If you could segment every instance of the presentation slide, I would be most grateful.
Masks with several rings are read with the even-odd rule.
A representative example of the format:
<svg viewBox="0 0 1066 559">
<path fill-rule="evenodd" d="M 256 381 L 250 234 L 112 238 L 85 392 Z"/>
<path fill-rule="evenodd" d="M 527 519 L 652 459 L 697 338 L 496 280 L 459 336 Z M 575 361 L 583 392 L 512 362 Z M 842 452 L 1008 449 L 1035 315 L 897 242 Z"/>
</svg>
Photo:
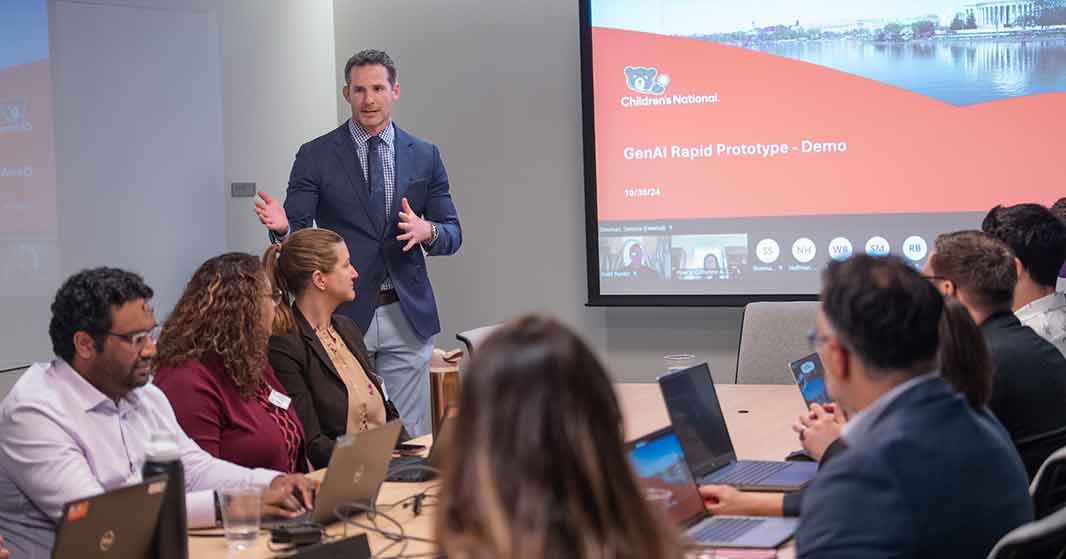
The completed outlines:
<svg viewBox="0 0 1066 559">
<path fill-rule="evenodd" d="M 584 33 L 587 113 L 586 150 L 594 151 L 595 167 L 586 169 L 590 194 L 590 300 L 610 305 L 632 295 L 725 296 L 807 295 L 817 293 L 824 264 L 857 253 L 900 255 L 920 268 L 939 232 L 977 228 L 984 213 L 996 204 L 1035 202 L 1049 205 L 1066 194 L 1062 181 L 1063 116 L 1066 112 L 1066 0 L 967 2 L 963 0 L 853 0 L 728 2 L 716 0 L 589 0 Z"/>
<path fill-rule="evenodd" d="M 46 332 L 46 325 L 41 325 L 58 282 L 59 268 L 53 104 L 53 89 L 49 56 L 49 26 L 46 0 L 17 0 L 0 2 L 0 86 L 0 286 L 0 334 L 7 344 L 21 344 L 31 336 L 39 340 Z M 6 355 L 0 355 L 0 369 L 23 364 Z"/>
</svg>

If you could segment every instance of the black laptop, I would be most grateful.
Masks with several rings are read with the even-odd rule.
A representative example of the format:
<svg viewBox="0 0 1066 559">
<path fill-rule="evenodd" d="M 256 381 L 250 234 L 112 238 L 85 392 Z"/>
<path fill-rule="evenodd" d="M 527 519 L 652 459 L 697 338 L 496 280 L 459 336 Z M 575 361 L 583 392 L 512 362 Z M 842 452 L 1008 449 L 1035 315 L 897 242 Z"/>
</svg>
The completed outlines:
<svg viewBox="0 0 1066 559">
<path fill-rule="evenodd" d="M 435 436 L 428 457 L 424 458 L 419 456 L 404 456 L 393 458 L 389 464 L 386 481 L 395 482 L 420 482 L 427 481 L 437 476 L 434 470 L 440 470 L 443 466 L 444 456 L 451 443 L 455 427 L 456 415 L 457 408 L 450 406 L 444 411 L 438 432 Z"/>
<path fill-rule="evenodd" d="M 703 363 L 690 368 L 665 374 L 658 379 L 670 419 L 684 452 L 685 459 L 699 484 L 721 484 L 735 486 L 743 490 L 780 492 L 798 490 L 811 481 L 817 472 L 817 464 L 809 462 L 737 460 L 735 452 L 707 364 Z M 767 426 L 767 428 L 789 428 L 786 426 Z"/>
<path fill-rule="evenodd" d="M 645 488 L 667 489 L 671 496 L 666 511 L 667 515 L 682 528 L 685 534 L 700 544 L 719 547 L 776 548 L 793 535 L 799 519 L 731 516 L 710 516 L 686 465 L 684 454 L 672 428 L 666 427 L 627 444 L 627 452 L 631 466 Z"/>
<path fill-rule="evenodd" d="M 141 483 L 110 491 L 106 493 L 68 503 L 64 507 L 58 525 L 51 559 L 151 559 L 154 553 L 152 544 L 167 482 L 166 476 L 155 476 Z"/>
</svg>

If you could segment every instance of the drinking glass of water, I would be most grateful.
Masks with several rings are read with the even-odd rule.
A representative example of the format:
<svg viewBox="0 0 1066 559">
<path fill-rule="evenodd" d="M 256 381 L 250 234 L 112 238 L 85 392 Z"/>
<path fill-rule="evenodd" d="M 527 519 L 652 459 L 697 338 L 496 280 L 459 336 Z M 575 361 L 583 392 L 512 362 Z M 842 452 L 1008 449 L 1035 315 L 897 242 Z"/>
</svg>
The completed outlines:
<svg viewBox="0 0 1066 559">
<path fill-rule="evenodd" d="M 220 490 L 220 506 L 222 515 L 225 538 L 231 552 L 240 552 L 254 546 L 260 529 L 261 502 L 261 487 L 238 487 Z"/>
<path fill-rule="evenodd" d="M 677 353 L 663 356 L 667 372 L 672 372 L 689 368 L 696 364 L 696 355 L 689 353 Z"/>
</svg>

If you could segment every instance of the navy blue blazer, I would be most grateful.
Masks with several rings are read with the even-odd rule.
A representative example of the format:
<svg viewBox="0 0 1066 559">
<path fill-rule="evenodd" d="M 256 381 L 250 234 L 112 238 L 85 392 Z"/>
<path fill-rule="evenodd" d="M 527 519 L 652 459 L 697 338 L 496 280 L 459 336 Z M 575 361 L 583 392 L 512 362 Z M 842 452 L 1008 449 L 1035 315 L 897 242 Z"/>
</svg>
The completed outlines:
<svg viewBox="0 0 1066 559">
<path fill-rule="evenodd" d="M 1006 432 L 991 413 L 976 411 L 940 378 L 918 384 L 902 394 L 876 417 L 860 440 L 849 441 L 849 448 L 822 467 L 806 492 L 796 538 L 798 557 L 819 559 L 832 558 L 984 558 L 1002 535 L 1034 517 L 1025 469 Z"/>
<path fill-rule="evenodd" d="M 403 232 L 398 227 L 401 199 L 406 197 L 414 213 L 437 224 L 438 238 L 427 251 L 431 255 L 448 255 L 458 251 L 462 238 L 458 215 L 450 194 L 448 178 L 437 147 L 413 136 L 396 126 L 394 145 L 396 164 L 395 191 L 389 213 L 389 222 L 383 234 L 374 227 L 369 208 L 369 190 L 347 122 L 338 128 L 301 146 L 295 157 L 284 204 L 291 231 L 316 225 L 335 231 L 344 238 L 351 255 L 351 262 L 359 274 L 355 284 L 356 301 L 339 306 L 338 312 L 350 317 L 365 333 L 372 318 L 379 288 L 387 272 L 396 290 L 403 313 L 419 336 L 425 339 L 441 331 L 434 295 L 427 274 L 424 252 L 417 246 L 406 252 L 401 251 L 405 243 L 395 239 Z"/>
</svg>

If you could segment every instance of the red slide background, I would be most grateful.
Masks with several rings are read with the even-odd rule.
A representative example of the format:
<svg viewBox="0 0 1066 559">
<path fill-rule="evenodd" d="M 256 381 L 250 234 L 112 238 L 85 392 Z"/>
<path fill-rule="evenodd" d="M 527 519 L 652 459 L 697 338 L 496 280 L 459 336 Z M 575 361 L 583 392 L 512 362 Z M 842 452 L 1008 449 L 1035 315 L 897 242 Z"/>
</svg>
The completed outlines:
<svg viewBox="0 0 1066 559">
<path fill-rule="evenodd" d="M 0 233 L 49 234 L 57 231 L 56 177 L 54 149 L 54 125 L 50 63 L 46 60 L 0 69 L 0 103 L 18 98 L 26 98 L 26 121 L 33 125 L 30 131 L 0 131 L 0 168 L 21 169 L 27 166 L 32 167 L 32 177 L 0 176 Z"/>
<path fill-rule="evenodd" d="M 1033 201 L 1048 204 L 1066 193 L 1063 183 L 1061 120 L 1066 104 L 1066 93 L 1043 94 L 959 107 L 868 79 L 800 61 L 710 42 L 613 29 L 593 28 L 597 158 L 598 217 L 600 221 L 690 218 L 984 211 L 998 203 Z M 625 160 L 623 148 L 665 145 L 784 143 L 798 147 L 802 140 L 848 142 L 845 153 L 793 153 L 768 159 L 758 156 L 717 156 L 705 159 Z M 720 103 L 622 108 L 621 97 L 642 97 L 626 87 L 625 66 L 654 67 L 671 78 L 663 96 L 719 93 Z M 625 198 L 624 188 L 660 187 L 661 197 Z"/>
</svg>

